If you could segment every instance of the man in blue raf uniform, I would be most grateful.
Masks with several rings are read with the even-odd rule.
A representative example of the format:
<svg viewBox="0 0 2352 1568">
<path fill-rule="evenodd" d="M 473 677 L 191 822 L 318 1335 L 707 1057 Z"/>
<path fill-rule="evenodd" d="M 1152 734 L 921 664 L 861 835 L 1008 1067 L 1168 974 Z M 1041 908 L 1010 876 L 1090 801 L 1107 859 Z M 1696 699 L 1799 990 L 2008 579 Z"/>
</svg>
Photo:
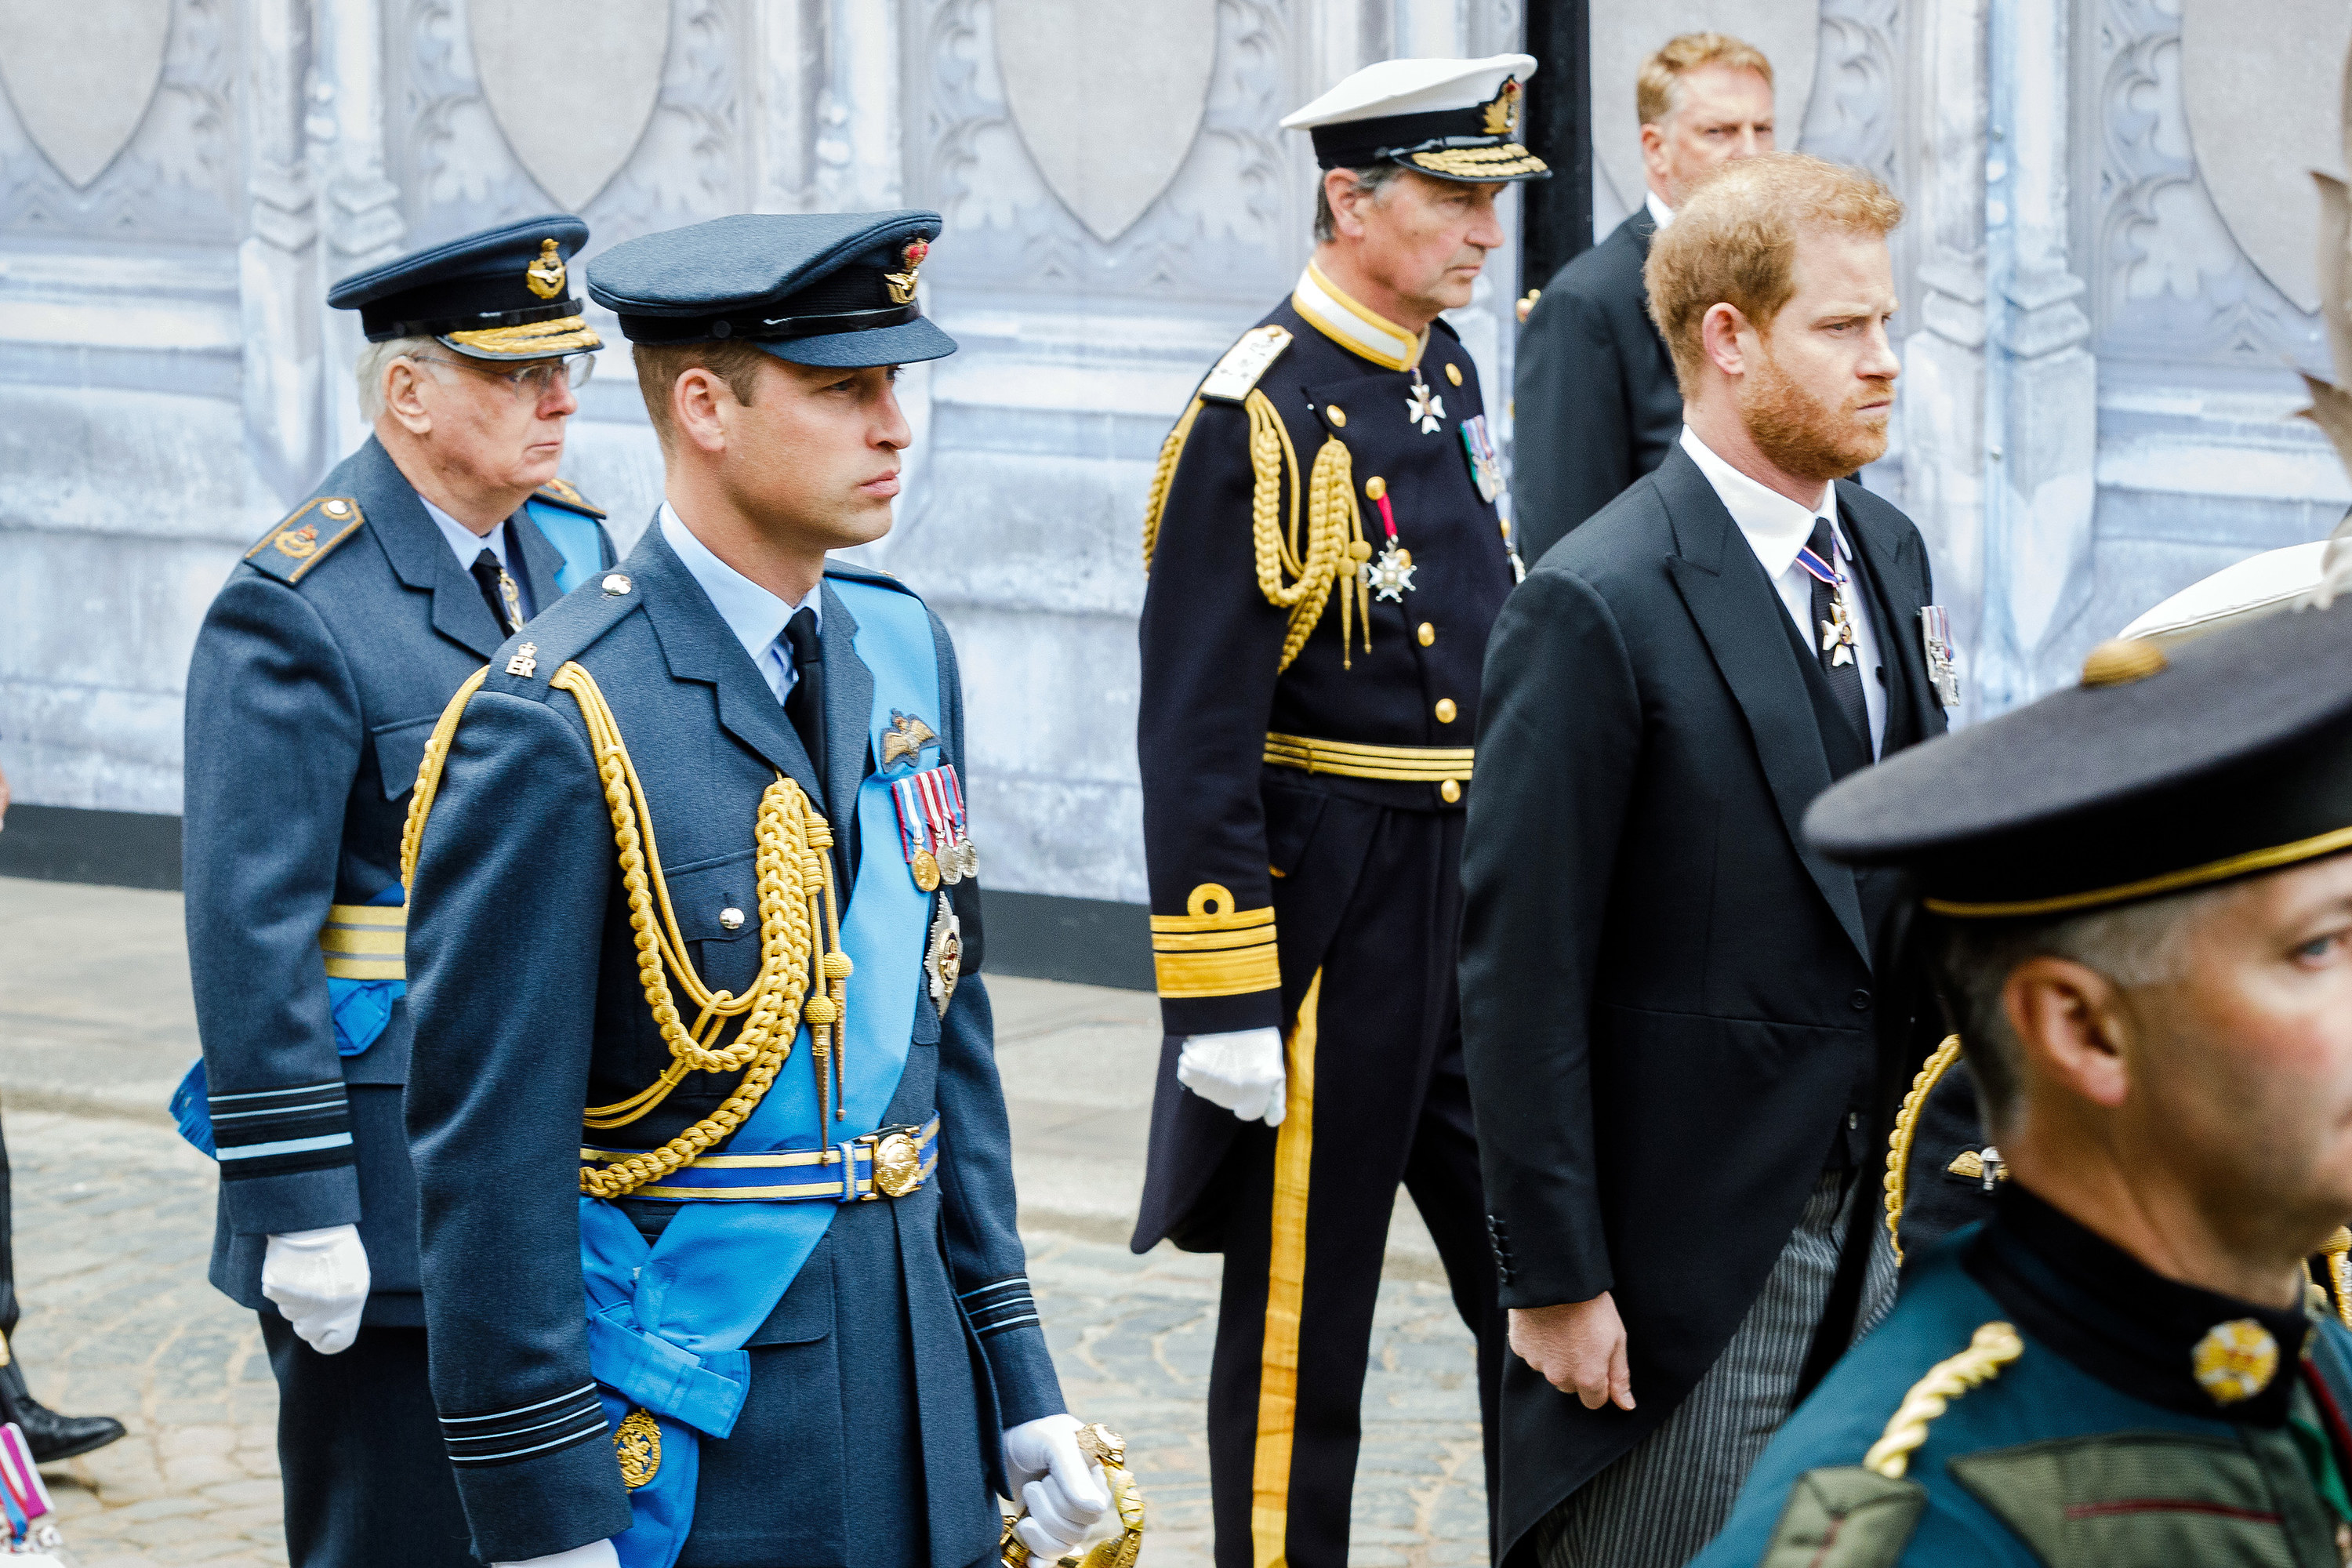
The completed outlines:
<svg viewBox="0 0 2352 1568">
<path fill-rule="evenodd" d="M 1454 967 L 1460 844 L 1484 646 L 1519 564 L 1497 505 L 1501 476 L 1472 360 L 1439 312 L 1466 303 L 1488 252 L 1504 242 L 1494 204 L 1504 184 L 1547 172 L 1515 137 L 1529 56 L 1392 60 L 1360 70 L 1283 122 L 1311 131 L 1322 175 L 1314 257 L 1291 297 L 1240 339 L 1210 373 L 1163 447 L 1146 527 L 1140 758 L 1157 978 L 1165 1031 L 1137 1251 L 1165 1238 L 1226 1256 L 1208 1421 L 1219 1564 L 1343 1563 L 1371 1317 L 1396 1187 L 1402 1180 L 1436 1237 L 1462 1316 L 1478 1337 L 1482 1405 L 1490 1416 L 1503 1341 L 1461 1058 Z"/>
<path fill-rule="evenodd" d="M 1836 1368 L 1768 1448 L 1702 1568 L 1803 1563 L 1826 1567 L 2337 1563 L 2352 1560 L 2352 1341 L 2305 1266 L 2352 1211 L 2352 604 L 2288 610 L 2168 649 L 2136 637 L 2095 647 L 2079 686 L 1848 778 L 1809 811 L 1808 837 L 1833 858 L 1906 872 L 1935 975 L 2009 1175 L 1991 1215 L 1910 1261 L 1898 1305 Z"/>
<path fill-rule="evenodd" d="M 891 390 L 897 365 L 953 352 L 916 300 L 934 214 L 734 216 L 620 245 L 593 266 L 590 294 L 619 313 L 666 460 L 666 504 L 628 561 L 509 643 L 446 714 L 421 778 L 411 947 L 420 1029 L 408 1108 L 417 1164 L 434 1390 L 479 1554 L 542 1568 L 768 1568 L 785 1563 L 959 1568 L 993 1557 L 1001 1530 L 991 1489 L 1024 1500 L 1025 1544 L 1056 1558 L 1110 1501 L 1061 1401 L 1016 1237 L 1009 1132 L 981 980 L 977 858 L 964 813 L 961 683 L 945 629 L 903 585 L 825 556 L 886 533 L 909 433 Z"/>
<path fill-rule="evenodd" d="M 289 1552 L 299 1565 L 465 1563 L 467 1531 L 430 1408 L 416 1256 L 415 1193 L 400 1113 L 413 1034 L 404 987 L 399 834 L 427 734 L 448 697 L 524 620 L 613 558 L 595 510 L 556 476 L 572 395 L 597 343 L 567 282 L 567 262 L 589 234 L 578 219 L 558 215 L 468 236 L 338 284 L 330 301 L 360 310 L 369 343 L 358 359 L 359 396 L 376 433 L 247 552 L 207 613 L 189 671 L 185 750 L 185 882 L 191 966 L 205 1058 L 173 1102 L 192 1142 L 218 1157 L 223 1179 L 211 1279 L 260 1319 L 280 1388 L 280 1444 Z"/>
</svg>

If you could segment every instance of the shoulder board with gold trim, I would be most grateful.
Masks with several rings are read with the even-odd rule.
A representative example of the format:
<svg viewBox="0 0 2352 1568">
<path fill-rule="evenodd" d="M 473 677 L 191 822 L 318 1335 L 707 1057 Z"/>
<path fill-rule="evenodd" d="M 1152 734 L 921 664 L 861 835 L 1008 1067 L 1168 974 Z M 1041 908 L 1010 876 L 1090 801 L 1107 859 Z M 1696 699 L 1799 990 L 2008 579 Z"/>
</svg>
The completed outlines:
<svg viewBox="0 0 2352 1568">
<path fill-rule="evenodd" d="M 246 563 L 268 575 L 290 584 L 299 584 L 312 568 L 363 526 L 365 521 L 358 501 L 348 496 L 315 497 L 273 528 L 243 556 Z"/>
<path fill-rule="evenodd" d="M 920 600 L 920 595 L 894 574 L 878 567 L 828 558 L 824 568 L 824 575 L 849 581 L 866 582 L 877 586 L 890 588 Z"/>
<path fill-rule="evenodd" d="M 1281 357 L 1291 342 L 1294 335 L 1283 326 L 1269 324 L 1252 329 L 1229 348 L 1199 387 L 1198 395 L 1204 399 L 1238 403 L 1244 400 L 1269 368 Z"/>
<path fill-rule="evenodd" d="M 534 493 L 534 498 L 571 509 L 599 520 L 606 519 L 608 513 L 590 501 L 569 481 L 557 478 L 540 487 Z"/>
</svg>

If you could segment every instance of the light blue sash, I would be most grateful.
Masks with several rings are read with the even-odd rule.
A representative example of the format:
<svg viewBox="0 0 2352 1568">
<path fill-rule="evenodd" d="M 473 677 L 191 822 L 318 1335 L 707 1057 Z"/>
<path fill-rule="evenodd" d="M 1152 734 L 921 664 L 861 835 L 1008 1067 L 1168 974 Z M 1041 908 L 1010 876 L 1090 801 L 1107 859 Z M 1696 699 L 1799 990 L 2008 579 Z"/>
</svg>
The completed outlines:
<svg viewBox="0 0 2352 1568">
<path fill-rule="evenodd" d="M 748 1392 L 750 1357 L 742 1347 L 768 1317 L 830 1226 L 834 1204 L 750 1202 L 685 1204 L 651 1247 L 616 1204 L 583 1196 L 579 1208 L 592 1369 L 613 1426 L 634 1406 L 650 1410 L 660 1426 L 660 1465 L 653 1480 L 631 1492 L 634 1525 L 615 1541 L 623 1568 L 672 1568 L 691 1527 L 698 1469 L 698 1434 L 727 1437 Z M 866 778 L 856 798 L 862 846 L 854 898 L 843 920 L 842 944 L 852 959 L 843 1060 L 846 1116 L 821 1132 L 807 1029 L 769 1092 L 724 1148 L 730 1154 L 820 1147 L 877 1130 L 906 1068 L 933 900 L 916 887 L 901 856 L 889 783 L 897 769 Z M 853 647 L 875 679 L 871 739 L 877 755 L 891 710 L 934 716 L 940 701 L 937 656 L 928 613 L 919 599 L 877 584 L 830 579 L 858 623 Z"/>
<path fill-rule="evenodd" d="M 566 595 L 604 567 L 601 529 L 596 520 L 562 507 L 534 500 L 525 502 L 524 512 L 565 560 L 555 574 L 559 593 Z M 543 613 L 551 605 L 542 604 L 534 607 Z"/>
</svg>

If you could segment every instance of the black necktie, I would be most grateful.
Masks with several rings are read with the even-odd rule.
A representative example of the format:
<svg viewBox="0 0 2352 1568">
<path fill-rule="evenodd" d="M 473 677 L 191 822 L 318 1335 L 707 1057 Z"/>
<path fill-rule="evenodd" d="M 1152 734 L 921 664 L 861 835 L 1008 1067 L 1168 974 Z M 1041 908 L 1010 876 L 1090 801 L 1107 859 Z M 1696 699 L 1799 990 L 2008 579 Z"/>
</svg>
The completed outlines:
<svg viewBox="0 0 2352 1568">
<path fill-rule="evenodd" d="M 784 631 L 796 677 L 784 701 L 785 713 L 805 749 L 822 790 L 827 778 L 826 766 L 822 649 L 815 608 L 805 606 L 793 613 Z M 824 808 L 822 795 L 817 804 Z"/>
<path fill-rule="evenodd" d="M 1814 575 L 1811 582 L 1812 641 L 1837 707 L 1852 725 L 1866 753 L 1872 750 L 1869 718 L 1859 661 L 1861 651 L 1845 610 L 1858 600 L 1849 590 L 1842 605 L 1836 588 Z M 1813 555 L 1833 573 L 1841 569 L 1831 522 L 1825 518 L 1817 518 L 1808 546 Z"/>
<path fill-rule="evenodd" d="M 505 635 L 510 636 L 520 629 L 524 620 L 519 589 L 492 552 L 486 547 L 478 554 L 470 570 L 496 622 Z"/>
</svg>

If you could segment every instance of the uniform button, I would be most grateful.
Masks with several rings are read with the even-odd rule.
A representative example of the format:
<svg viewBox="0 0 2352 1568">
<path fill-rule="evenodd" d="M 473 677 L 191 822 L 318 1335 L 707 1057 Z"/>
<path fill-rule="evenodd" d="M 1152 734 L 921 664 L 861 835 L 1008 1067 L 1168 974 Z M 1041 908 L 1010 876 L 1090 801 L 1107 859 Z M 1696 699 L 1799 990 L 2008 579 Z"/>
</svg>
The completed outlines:
<svg viewBox="0 0 2352 1568">
<path fill-rule="evenodd" d="M 1867 1011 L 1872 1004 L 1872 994 L 1867 989 L 1857 988 L 1851 994 L 1849 999 L 1851 1007 L 1857 1011 Z"/>
<path fill-rule="evenodd" d="M 1377 501 L 1383 498 L 1386 492 L 1385 478 L 1376 475 L 1366 479 L 1364 487 L 1365 493 L 1368 499 Z M 1336 418 L 1339 412 L 1336 408 L 1333 412 Z"/>
<path fill-rule="evenodd" d="M 1463 377 L 1457 365 L 1449 362 L 1444 367 L 1446 376 L 1451 384 L 1459 387 L 1463 383 Z"/>
<path fill-rule="evenodd" d="M 321 510 L 328 515 L 338 518 L 346 517 L 351 510 L 349 503 L 340 499 L 333 499 L 323 502 Z"/>
<path fill-rule="evenodd" d="M 625 574 L 615 573 L 607 575 L 602 580 L 601 586 L 603 593 L 609 596 L 621 596 L 630 593 L 633 585 L 630 578 Z"/>
<path fill-rule="evenodd" d="M 1419 625 L 1416 635 L 1419 644 L 1423 647 L 1432 646 L 1435 639 L 1435 631 L 1432 623 L 1424 622 Z"/>
<path fill-rule="evenodd" d="M 1849 1130 L 1857 1130 L 1859 1126 L 1859 1120 L 1858 1113 L 1850 1111 L 1846 1119 L 1846 1124 Z"/>
<path fill-rule="evenodd" d="M 1326 412 L 1328 420 L 1334 427 L 1344 428 L 1347 422 L 1347 416 L 1343 408 L 1336 405 L 1327 405 Z"/>
<path fill-rule="evenodd" d="M 1463 795 L 1458 782 L 1447 778 L 1440 784 L 1440 793 L 1442 800 L 1448 804 L 1457 804 Z"/>
<path fill-rule="evenodd" d="M 1453 700 L 1447 698 L 1439 700 L 1434 708 L 1435 718 L 1442 723 L 1452 723 L 1457 716 L 1458 709 Z"/>
<path fill-rule="evenodd" d="M 719 921 L 722 929 L 730 931 L 738 930 L 743 925 L 745 918 L 743 911 L 738 908 L 728 907 L 719 911 Z"/>
</svg>

